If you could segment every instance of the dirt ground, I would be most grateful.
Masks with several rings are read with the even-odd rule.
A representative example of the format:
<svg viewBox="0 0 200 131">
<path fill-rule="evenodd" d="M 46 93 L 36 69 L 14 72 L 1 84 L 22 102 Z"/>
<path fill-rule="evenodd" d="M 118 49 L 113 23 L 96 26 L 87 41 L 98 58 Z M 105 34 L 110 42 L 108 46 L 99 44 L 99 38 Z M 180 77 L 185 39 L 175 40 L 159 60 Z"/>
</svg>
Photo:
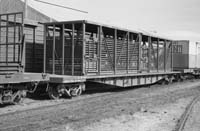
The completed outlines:
<svg viewBox="0 0 200 131">
<path fill-rule="evenodd" d="M 178 121 L 188 104 L 194 97 L 200 93 L 200 81 L 196 80 L 194 81 L 190 81 L 168 85 L 157 85 L 150 88 L 132 88 L 125 90 L 117 90 L 94 93 L 86 93 L 85 95 L 69 100 L 61 99 L 63 100 L 54 101 L 46 99 L 36 100 L 26 99 L 22 105 L 1 107 L 0 110 L 0 130 L 3 131 L 97 131 L 161 131 L 173 131 Z"/>
<path fill-rule="evenodd" d="M 179 119 L 184 111 L 185 107 L 188 105 L 191 100 L 190 96 L 189 98 L 185 99 L 180 99 L 173 103 L 167 104 L 162 105 L 155 108 L 145 109 L 140 109 L 142 110 L 134 113 L 135 114 L 130 114 L 122 115 L 111 118 L 104 119 L 99 122 L 94 123 L 84 128 L 83 127 L 83 131 L 134 131 L 172 131 L 176 125 L 177 120 Z"/>
</svg>

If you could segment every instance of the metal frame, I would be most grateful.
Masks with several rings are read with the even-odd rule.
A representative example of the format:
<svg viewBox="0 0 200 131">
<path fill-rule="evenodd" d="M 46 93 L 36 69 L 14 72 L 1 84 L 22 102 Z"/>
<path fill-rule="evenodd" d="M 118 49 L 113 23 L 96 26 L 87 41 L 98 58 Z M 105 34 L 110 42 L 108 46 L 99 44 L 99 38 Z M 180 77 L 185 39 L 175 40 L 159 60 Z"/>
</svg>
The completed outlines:
<svg viewBox="0 0 200 131">
<path fill-rule="evenodd" d="M 6 15 L 6 63 L 8 66 L 8 15 Z"/>
<path fill-rule="evenodd" d="M 25 71 L 23 70 L 25 67 L 25 52 L 24 47 L 25 49 L 25 43 L 24 39 L 25 39 L 23 35 L 24 31 L 24 19 L 23 12 L 14 12 L 16 13 L 12 13 L 0 14 L 0 30 L 1 32 L 3 27 L 5 30 L 6 36 L 4 36 L 5 38 L 5 43 L 2 43 L 2 36 L 0 32 L 0 44 L 1 46 L 5 45 L 5 61 L 0 61 L 1 64 L 5 64 L 9 69 L 5 69 L 8 71 L 15 71 L 12 69 L 11 68 L 15 67 L 17 72 L 21 71 Z M 12 51 L 12 60 L 8 58 L 10 57 L 8 55 L 9 51 L 9 45 L 11 45 L 13 46 Z M 16 42 L 16 33 L 19 33 L 19 37 L 20 41 Z M 9 34 L 9 28 L 12 28 L 13 30 L 12 34 L 13 35 Z M 12 37 L 13 39 L 13 41 L 11 42 L 9 41 L 9 37 Z M 16 54 L 16 46 L 18 46 L 18 54 Z M 6 23 L 4 24 L 6 25 L 2 25 L 2 22 Z M 18 28 L 18 32 L 16 32 L 16 28 Z M 16 64 L 16 66 L 10 65 L 12 64 Z M 3 67 L 5 66 L 1 65 L 2 68 L 5 68 Z"/>
<path fill-rule="evenodd" d="M 102 38 L 101 39 L 102 31 L 102 26 L 98 26 L 98 37 L 99 41 L 98 46 L 98 75 L 102 74 L 101 73 L 101 52 Z"/>
<path fill-rule="evenodd" d="M 141 71 L 141 46 L 142 38 L 142 34 L 138 34 L 139 39 L 138 44 L 139 44 L 138 47 L 139 48 L 138 53 L 138 73 L 142 72 Z"/>
<path fill-rule="evenodd" d="M 71 71 L 72 73 L 72 77 L 74 74 L 74 57 L 75 59 L 74 54 L 74 49 L 75 45 L 74 40 L 74 34 L 75 26 L 76 25 L 72 24 L 72 55 L 71 53 L 72 57 L 72 61 L 71 65 L 72 65 Z M 83 39 L 84 39 L 84 38 L 83 37 Z"/>
<path fill-rule="evenodd" d="M 55 40 L 55 25 L 53 25 L 53 45 L 52 58 L 52 64 L 53 62 L 52 66 L 53 64 L 53 69 L 52 73 L 55 74 L 55 43 L 56 45 Z"/>
<path fill-rule="evenodd" d="M 126 69 L 127 73 L 126 71 L 127 74 L 129 70 L 129 51 L 130 37 L 130 32 L 127 32 L 127 49 L 126 56 L 127 54 L 126 65 Z"/>
<path fill-rule="evenodd" d="M 148 48 L 148 72 L 150 72 L 150 63 L 151 51 L 151 47 L 152 41 L 150 35 L 148 38 L 149 47 Z"/>
<path fill-rule="evenodd" d="M 157 42 L 157 72 L 159 72 L 159 43 L 160 41 L 158 37 Z"/>
<path fill-rule="evenodd" d="M 86 72 L 86 62 L 85 58 L 86 48 L 85 50 L 86 44 L 86 29 L 89 28 L 86 24 L 90 24 L 96 26 L 97 30 L 97 36 L 98 40 L 97 51 L 98 58 L 97 63 L 98 63 L 96 75 L 103 75 L 102 71 L 101 70 L 101 52 L 102 48 L 101 47 L 103 43 L 102 39 L 103 27 L 113 30 L 114 30 L 114 34 L 112 39 L 114 40 L 113 47 L 113 60 L 114 64 L 110 63 L 113 67 L 113 69 L 114 75 L 118 73 L 117 64 L 117 60 L 119 56 L 117 56 L 118 32 L 119 31 L 121 31 L 127 34 L 123 39 L 127 40 L 126 45 L 126 65 L 124 74 L 125 73 L 129 73 L 130 60 L 129 51 L 130 40 L 133 34 L 137 34 L 138 40 L 137 38 L 135 42 L 138 44 L 138 54 L 137 73 L 141 73 L 142 72 L 141 63 L 141 56 L 142 58 L 141 49 L 141 44 L 143 40 L 143 36 L 147 37 L 144 39 L 145 44 L 147 41 L 148 45 L 148 52 L 147 57 L 148 61 L 146 61 L 147 63 L 147 72 L 150 72 L 150 64 L 151 46 L 153 47 L 152 42 L 152 37 L 156 43 L 157 58 L 155 66 L 155 68 L 159 73 L 159 58 L 158 60 L 159 54 L 159 42 L 164 41 L 163 47 L 164 49 L 164 64 L 166 64 L 166 41 L 171 41 L 171 40 L 144 34 L 139 32 L 129 32 L 129 30 L 119 30 L 119 28 L 115 28 L 113 27 L 96 24 L 92 22 L 84 21 L 85 20 L 81 21 L 77 21 L 59 22 L 45 23 L 46 28 L 47 26 L 51 26 L 53 31 L 53 50 L 55 50 L 55 31 L 55 27 L 58 25 L 62 25 L 62 48 L 63 46 L 62 55 L 62 74 L 63 76 L 65 71 L 64 64 L 64 50 L 65 52 L 64 46 L 65 40 L 64 36 L 65 32 L 65 25 L 71 25 L 72 39 L 71 48 L 72 52 L 71 56 L 72 54 L 71 60 L 72 58 L 71 67 L 71 76 L 75 75 L 74 72 L 74 57 L 75 36 L 75 25 L 77 24 L 81 24 L 82 26 L 82 75 L 88 75 L 88 72 Z M 53 64 L 55 64 L 55 57 L 53 54 Z M 53 65 L 53 75 L 55 72 L 55 65 Z M 164 73 L 166 70 L 166 65 L 164 65 Z M 134 37 L 133 40 L 135 40 Z"/>
<path fill-rule="evenodd" d="M 47 32 L 47 28 L 48 27 L 44 26 L 44 48 L 43 55 L 44 53 L 43 62 L 43 72 L 46 73 L 46 42 Z"/>
<path fill-rule="evenodd" d="M 166 72 L 166 62 L 167 64 L 166 59 L 167 61 L 166 56 L 166 40 L 164 40 L 164 72 Z"/>
<path fill-rule="evenodd" d="M 85 71 L 85 46 L 86 42 L 85 37 L 86 25 L 84 21 L 82 24 L 83 38 L 82 37 L 83 41 L 82 45 L 83 43 L 82 50 L 83 50 L 82 55 L 82 73 L 84 76 L 86 72 Z"/>
<path fill-rule="evenodd" d="M 65 67 L 64 65 L 65 59 L 65 26 L 66 25 L 62 24 L 62 75 L 64 75 L 64 71 Z"/>
<path fill-rule="evenodd" d="M 117 47 L 116 49 L 117 45 L 117 29 L 115 29 L 114 32 L 114 74 L 116 74 L 116 68 L 117 56 L 116 58 L 117 52 Z"/>
</svg>

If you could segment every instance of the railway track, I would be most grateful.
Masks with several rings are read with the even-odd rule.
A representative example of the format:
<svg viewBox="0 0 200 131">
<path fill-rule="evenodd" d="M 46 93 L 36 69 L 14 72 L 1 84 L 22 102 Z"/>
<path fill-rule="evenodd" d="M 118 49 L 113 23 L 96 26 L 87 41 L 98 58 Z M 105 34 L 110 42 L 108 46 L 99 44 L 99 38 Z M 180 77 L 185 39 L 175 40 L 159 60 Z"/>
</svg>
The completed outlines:
<svg viewBox="0 0 200 131">
<path fill-rule="evenodd" d="M 0 130 L 4 131 L 15 130 L 22 130 L 20 129 L 26 130 L 32 128 L 34 129 L 32 130 L 49 129 L 52 127 L 56 127 L 66 123 L 76 126 L 81 126 L 85 125 L 85 121 L 89 123 L 95 119 L 102 119 L 101 117 L 109 115 L 113 113 L 114 116 L 121 111 L 120 107 L 129 106 L 125 109 L 135 112 L 142 106 L 147 105 L 152 105 L 152 101 L 155 105 L 159 105 L 163 103 L 163 101 L 174 101 L 172 100 L 189 96 L 198 95 L 198 90 L 192 88 L 198 86 L 199 82 L 195 84 L 190 82 L 188 83 L 182 83 L 181 85 L 177 84 L 172 84 L 169 89 L 168 86 L 160 86 L 156 88 L 152 87 L 153 88 L 142 88 L 133 91 L 132 89 L 123 91 L 118 89 L 112 92 L 106 92 L 88 95 L 84 95 L 68 101 L 64 101 L 52 104 L 53 105 L 47 105 L 39 107 L 33 108 L 28 109 L 0 115 L 1 124 L 0 125 Z M 185 86 L 191 85 L 189 89 L 184 90 L 180 90 L 180 86 L 184 84 Z M 116 108 L 112 108 L 112 106 L 117 106 Z M 112 109 L 112 113 L 108 112 Z M 78 113 L 75 115 L 71 114 Z M 40 124 L 45 123 L 47 124 Z"/>
<path fill-rule="evenodd" d="M 22 113 L 26 111 L 35 111 L 45 109 L 52 108 L 56 106 L 69 105 L 69 106 L 74 103 L 83 102 L 92 99 L 97 100 L 103 98 L 107 98 L 116 97 L 116 94 L 118 94 L 117 97 L 122 96 L 126 93 L 127 94 L 132 90 L 136 89 L 138 88 L 130 87 L 128 88 L 115 88 L 103 90 L 101 90 L 98 92 L 97 93 L 95 89 L 91 90 L 80 96 L 72 99 L 66 99 L 64 98 L 56 101 L 54 100 L 46 100 L 51 102 L 50 103 L 46 105 L 41 105 L 43 106 L 36 107 L 25 109 L 20 110 L 12 112 L 4 113 L 5 114 L 0 114 L 0 117 L 8 116 L 9 115 L 13 115 L 17 113 Z M 149 96 L 143 95 L 145 96 L 138 96 L 138 97 L 133 99 L 133 101 L 142 100 L 144 100 L 152 97 L 151 95 Z M 25 104 L 27 104 L 27 106 L 32 104 L 36 104 L 37 102 L 35 101 L 33 101 Z M 88 97 L 88 94 L 92 94 L 90 95 Z M 147 87 L 143 87 L 143 89 L 145 88 Z M 125 92 L 123 93 L 121 92 Z M 15 106 L 14 104 L 13 106 Z M 93 94 L 94 93 L 96 94 Z"/>
<path fill-rule="evenodd" d="M 25 103 L 28 108 L 19 110 L 16 110 L 12 112 L 2 113 L 0 111 L 0 117 L 2 116 L 11 115 L 16 113 L 20 113 L 26 111 L 34 110 L 38 110 L 46 108 L 49 108 L 62 105 L 68 105 L 79 102 L 84 101 L 86 101 L 90 99 L 98 99 L 106 97 L 112 97 L 113 94 L 118 94 L 120 97 L 122 91 L 126 93 L 129 91 L 136 89 L 137 88 L 115 88 L 113 89 L 105 89 L 97 91 L 96 89 L 91 90 L 80 96 L 72 99 L 65 99 L 65 98 L 55 101 L 54 100 L 52 101 L 48 99 L 47 99 L 46 103 L 41 102 L 41 100 L 36 100 L 29 102 Z M 145 99 L 148 97 L 146 96 L 142 96 L 144 97 L 139 96 L 133 100 L 135 101 L 143 99 Z M 40 106 L 32 107 L 30 106 L 35 104 L 40 104 Z M 152 88 L 157 85 L 152 85 L 151 89 Z M 162 85 L 161 88 L 164 86 L 166 86 L 167 85 Z M 9 108 L 8 110 L 12 110 L 12 109 L 8 107 Z M 3 107 L 3 108 L 7 108 L 7 107 Z M 11 106 L 14 107 L 15 105 Z M 178 84 L 180 83 L 175 83 Z M 175 86 L 177 85 L 172 85 Z M 196 86 L 195 84 L 194 86 Z"/>
<path fill-rule="evenodd" d="M 176 131 L 183 131 L 186 123 L 192 111 L 194 106 L 200 99 L 200 95 L 196 96 L 186 108 L 186 109 L 180 120 L 180 121 L 177 126 Z"/>
</svg>

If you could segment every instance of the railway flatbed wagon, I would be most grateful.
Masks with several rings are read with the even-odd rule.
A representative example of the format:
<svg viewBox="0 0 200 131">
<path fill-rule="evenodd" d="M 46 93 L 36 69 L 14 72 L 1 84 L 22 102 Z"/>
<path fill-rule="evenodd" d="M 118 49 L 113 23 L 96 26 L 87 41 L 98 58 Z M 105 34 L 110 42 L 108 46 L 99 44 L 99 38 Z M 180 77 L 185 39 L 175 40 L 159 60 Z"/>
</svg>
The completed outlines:
<svg viewBox="0 0 200 131">
<path fill-rule="evenodd" d="M 36 89 L 39 84 L 44 83 L 48 83 L 49 79 L 48 75 L 41 72 L 39 73 L 28 73 L 28 71 L 33 72 L 35 72 L 31 69 L 37 69 L 37 67 L 34 67 L 32 62 L 34 61 L 33 59 L 32 52 L 37 48 L 34 48 L 34 44 L 35 46 L 38 39 L 33 39 L 33 33 L 31 36 L 31 31 L 32 31 L 36 30 L 37 26 L 32 24 L 28 24 L 28 22 L 24 22 L 23 13 L 21 12 L 16 12 L 14 13 L 0 14 L 0 104 L 11 103 L 17 103 L 25 96 L 27 91 L 32 92 Z"/>
<path fill-rule="evenodd" d="M 67 76 L 71 76 L 73 78 L 81 77 L 85 79 L 86 83 L 90 82 L 94 83 L 111 85 L 123 87 L 151 84 L 160 80 L 169 81 L 173 80 L 177 76 L 179 75 L 179 72 L 172 72 L 172 45 L 173 41 L 171 40 L 151 35 L 140 32 L 119 28 L 84 20 L 80 20 L 78 21 L 50 22 L 44 24 L 44 73 L 54 74 L 61 79 Z M 68 87 L 64 82 L 61 82 L 54 87 L 55 94 L 61 92 L 63 88 Z"/>
</svg>

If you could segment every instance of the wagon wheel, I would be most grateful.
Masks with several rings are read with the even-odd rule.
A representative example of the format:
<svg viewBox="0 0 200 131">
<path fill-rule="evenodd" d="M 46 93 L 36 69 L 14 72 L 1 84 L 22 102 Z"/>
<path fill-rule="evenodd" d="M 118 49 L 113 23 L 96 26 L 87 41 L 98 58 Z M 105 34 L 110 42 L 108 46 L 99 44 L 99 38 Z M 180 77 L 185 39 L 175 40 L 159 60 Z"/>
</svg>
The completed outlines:
<svg viewBox="0 0 200 131">
<path fill-rule="evenodd" d="M 60 86 L 58 85 L 49 85 L 48 90 L 48 94 L 51 99 L 55 99 L 55 100 L 60 98 L 62 95 L 62 94 L 60 90 Z"/>
<path fill-rule="evenodd" d="M 12 102 L 14 103 L 12 104 L 17 104 L 21 103 L 23 99 L 22 96 L 21 92 L 19 91 L 17 91 L 14 96 Z"/>
<path fill-rule="evenodd" d="M 19 95 L 18 95 L 14 98 L 13 103 L 14 104 L 18 104 L 22 102 L 22 97 Z"/>
<path fill-rule="evenodd" d="M 79 84 L 78 86 L 72 88 L 70 91 L 71 96 L 76 97 L 76 96 L 80 96 L 82 93 L 82 88 Z"/>
</svg>

